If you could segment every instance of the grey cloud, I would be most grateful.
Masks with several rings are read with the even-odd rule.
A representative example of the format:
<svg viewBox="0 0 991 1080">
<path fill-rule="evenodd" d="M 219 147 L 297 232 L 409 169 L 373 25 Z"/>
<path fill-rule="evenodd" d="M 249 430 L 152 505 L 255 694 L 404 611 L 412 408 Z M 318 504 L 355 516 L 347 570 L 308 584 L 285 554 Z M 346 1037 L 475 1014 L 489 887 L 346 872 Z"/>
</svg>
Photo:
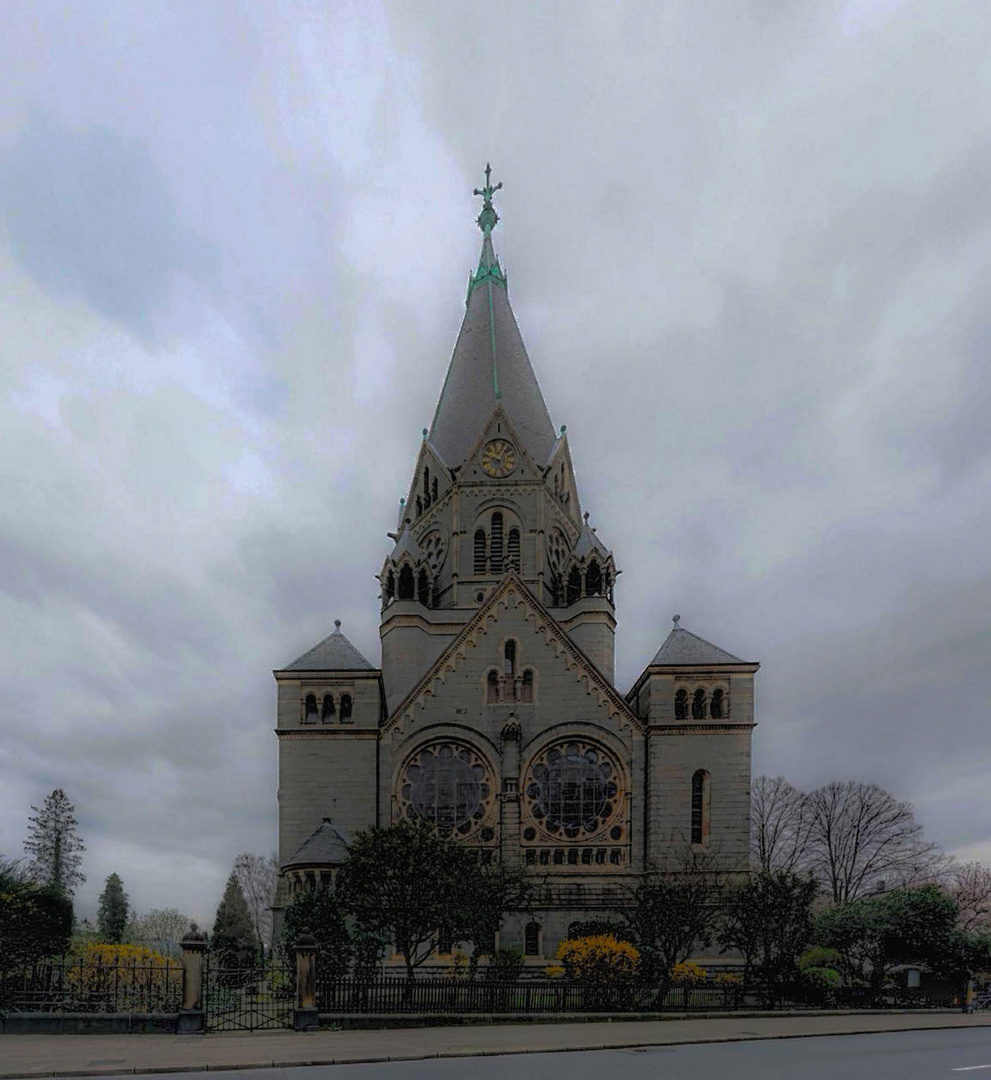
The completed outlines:
<svg viewBox="0 0 991 1080">
<path fill-rule="evenodd" d="M 83 300 L 108 318 L 119 320 L 142 338 L 151 335 L 158 310 L 167 303 L 174 276 L 185 272 L 204 283 L 216 272 L 216 259 L 207 244 L 191 235 L 179 221 L 167 182 L 141 141 L 98 126 L 76 131 L 45 113 L 35 113 L 0 162 L 0 201 L 11 243 L 26 268 L 44 287 L 61 296 Z"/>
</svg>

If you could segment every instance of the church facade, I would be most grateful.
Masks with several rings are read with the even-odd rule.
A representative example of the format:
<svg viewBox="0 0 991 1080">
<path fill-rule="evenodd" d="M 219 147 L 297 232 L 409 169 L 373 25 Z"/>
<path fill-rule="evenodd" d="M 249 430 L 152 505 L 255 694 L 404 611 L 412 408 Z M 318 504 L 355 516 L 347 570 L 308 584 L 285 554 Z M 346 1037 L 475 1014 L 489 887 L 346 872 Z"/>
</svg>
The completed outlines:
<svg viewBox="0 0 991 1080">
<path fill-rule="evenodd" d="M 554 428 L 511 309 L 506 276 L 491 242 L 497 219 L 488 168 L 478 223 L 483 235 L 479 263 L 469 282 L 464 317 L 430 429 L 426 430 L 381 573 L 381 661 L 377 667 L 360 654 L 337 625 L 333 633 L 275 674 L 278 691 L 280 911 L 295 893 L 332 877 L 354 832 L 400 820 L 423 821 L 490 859 L 532 870 L 540 898 L 533 910 L 508 917 L 499 944 L 519 946 L 532 959 L 550 958 L 573 922 L 610 917 L 645 871 L 683 868 L 687 854 L 705 854 L 709 867 L 729 872 L 747 868 L 755 672 L 758 668 L 675 623 L 644 671 L 625 692 L 614 685 L 615 556 L 583 513 L 566 431 Z"/>
</svg>

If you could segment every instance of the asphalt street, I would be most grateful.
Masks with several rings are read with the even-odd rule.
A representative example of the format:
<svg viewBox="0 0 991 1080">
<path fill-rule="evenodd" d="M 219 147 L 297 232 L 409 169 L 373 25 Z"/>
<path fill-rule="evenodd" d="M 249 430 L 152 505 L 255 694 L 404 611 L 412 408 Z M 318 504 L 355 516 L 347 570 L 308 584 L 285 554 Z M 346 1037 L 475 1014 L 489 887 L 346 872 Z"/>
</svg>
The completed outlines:
<svg viewBox="0 0 991 1080">
<path fill-rule="evenodd" d="M 991 1077 L 991 1028 L 980 1028 L 747 1041 L 623 1050 L 583 1051 L 437 1059 L 401 1062 L 180 1073 L 181 1080 L 464 1080 L 701 1080 L 724 1077 L 739 1080 L 963 1080 Z M 144 1075 L 137 1080 L 161 1080 L 161 1073 Z"/>
</svg>

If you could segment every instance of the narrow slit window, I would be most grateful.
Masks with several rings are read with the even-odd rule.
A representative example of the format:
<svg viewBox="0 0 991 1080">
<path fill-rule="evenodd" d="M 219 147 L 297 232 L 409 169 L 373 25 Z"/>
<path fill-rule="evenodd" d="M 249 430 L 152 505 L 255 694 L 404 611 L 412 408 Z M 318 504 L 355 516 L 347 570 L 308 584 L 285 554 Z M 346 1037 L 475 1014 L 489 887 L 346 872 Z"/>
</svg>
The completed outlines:
<svg viewBox="0 0 991 1080">
<path fill-rule="evenodd" d="M 573 567 L 569 574 L 567 586 L 567 604 L 575 603 L 581 596 L 581 576 L 577 567 Z"/>
<path fill-rule="evenodd" d="M 704 770 L 697 770 L 692 777 L 691 806 L 691 843 L 696 844 L 704 844 L 708 841 L 709 833 L 709 808 L 710 794 L 709 773 Z"/>
<path fill-rule="evenodd" d="M 318 716 L 317 700 L 315 695 L 311 694 L 305 696 L 305 708 L 304 723 L 316 723 Z"/>
<path fill-rule="evenodd" d="M 589 565 L 586 576 L 586 589 L 585 591 L 587 596 L 599 595 L 602 590 L 602 576 L 600 567 L 597 561 L 593 560 Z"/>
<path fill-rule="evenodd" d="M 430 584 L 427 573 L 425 569 L 421 569 L 418 578 L 418 601 L 425 606 L 429 606 L 430 594 Z"/>
<path fill-rule="evenodd" d="M 706 715 L 706 694 L 704 689 L 700 688 L 695 691 L 692 703 L 692 719 L 704 719 Z"/>
<path fill-rule="evenodd" d="M 331 722 L 335 719 L 335 706 L 333 697 L 329 694 L 325 694 L 323 700 L 321 718 L 324 723 Z"/>
<path fill-rule="evenodd" d="M 395 577 L 394 573 L 391 569 L 387 574 L 386 583 L 386 597 L 387 601 L 392 601 L 395 597 Z"/>
<path fill-rule="evenodd" d="M 511 677 L 515 675 L 516 653 L 516 641 L 510 640 L 505 643 L 504 652 L 504 666 L 505 674 Z"/>
<path fill-rule="evenodd" d="M 710 716 L 714 719 L 722 719 L 725 715 L 725 695 L 723 689 L 717 689 L 713 692 L 710 704 Z"/>
<path fill-rule="evenodd" d="M 540 953 L 540 924 L 533 922 L 529 922 L 525 928 L 524 953 L 529 956 L 538 956 Z"/>
<path fill-rule="evenodd" d="M 350 694 L 342 694 L 340 701 L 340 718 L 342 722 L 347 722 L 351 721 L 353 708 L 352 703 L 352 698 Z"/>
<path fill-rule="evenodd" d="M 410 600 L 414 599 L 415 591 L 415 581 L 412 568 L 408 565 L 404 565 L 401 570 L 399 575 L 398 596 L 399 600 Z"/>
<path fill-rule="evenodd" d="M 523 703 L 533 703 L 534 697 L 534 674 L 532 670 L 528 669 L 523 672 L 522 687 L 522 693 L 521 695 Z"/>
<path fill-rule="evenodd" d="M 499 699 L 499 680 L 496 671 L 489 671 L 487 678 L 487 703 L 497 703 Z"/>
</svg>

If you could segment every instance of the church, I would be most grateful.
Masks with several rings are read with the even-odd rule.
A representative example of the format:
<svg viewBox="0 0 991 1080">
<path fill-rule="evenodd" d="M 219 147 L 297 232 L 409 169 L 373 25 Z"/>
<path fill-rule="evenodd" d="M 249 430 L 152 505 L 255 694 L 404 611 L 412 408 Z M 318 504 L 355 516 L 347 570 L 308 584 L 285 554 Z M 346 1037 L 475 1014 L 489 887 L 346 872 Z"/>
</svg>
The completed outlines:
<svg viewBox="0 0 991 1080">
<path fill-rule="evenodd" d="M 488 168 L 477 222 L 482 234 L 479 262 L 469 281 L 464 316 L 430 428 L 426 429 L 380 574 L 380 664 L 365 659 L 336 624 L 333 632 L 297 659 L 276 671 L 280 880 L 275 919 L 295 894 L 333 877 L 355 832 L 401 820 L 425 822 L 488 859 L 532 870 L 540 898 L 531 912 L 508 915 L 498 943 L 517 946 L 534 962 L 550 959 L 574 922 L 613 917 L 631 887 L 650 869 L 681 869 L 690 853 L 703 854 L 714 870 L 746 869 L 748 859 L 755 662 L 743 660 L 675 622 L 653 658 L 628 690 L 614 685 L 617 560 L 583 510 L 566 431 L 554 427 L 510 305 L 507 276 L 494 250 L 495 187 Z"/>
</svg>

